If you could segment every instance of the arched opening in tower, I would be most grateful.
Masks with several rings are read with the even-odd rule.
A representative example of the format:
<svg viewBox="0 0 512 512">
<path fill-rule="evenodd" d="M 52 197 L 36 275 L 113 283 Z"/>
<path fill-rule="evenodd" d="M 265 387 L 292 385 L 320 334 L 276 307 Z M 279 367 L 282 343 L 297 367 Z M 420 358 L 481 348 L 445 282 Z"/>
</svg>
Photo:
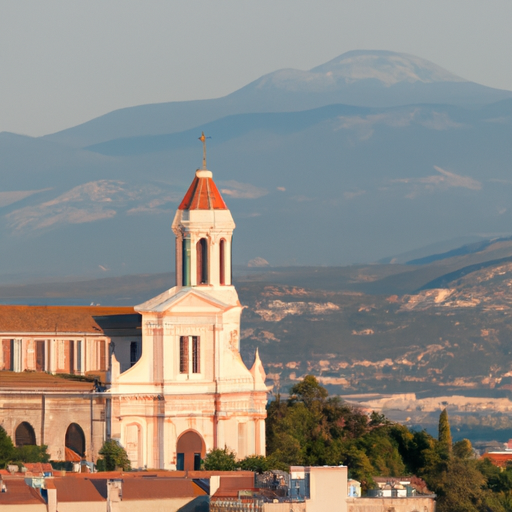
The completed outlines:
<svg viewBox="0 0 512 512">
<path fill-rule="evenodd" d="M 197 255 L 196 259 L 197 263 L 197 284 L 208 284 L 208 246 L 206 238 L 201 238 L 196 245 Z"/>
<path fill-rule="evenodd" d="M 32 426 L 27 422 L 23 422 L 16 428 L 15 435 L 15 444 L 19 447 L 27 445 L 36 445 L 36 438 L 34 430 Z"/>
<path fill-rule="evenodd" d="M 179 437 L 177 444 L 177 459 L 176 470 L 199 470 L 201 466 L 201 461 L 204 457 L 206 453 L 205 443 L 201 436 L 196 431 L 187 431 Z"/>
<path fill-rule="evenodd" d="M 85 455 L 85 447 L 86 449 L 85 436 L 83 430 L 79 425 L 75 423 L 71 423 L 68 427 L 66 432 L 65 439 L 65 449 L 66 461 L 80 461 Z"/>
<path fill-rule="evenodd" d="M 219 269 L 220 285 L 225 285 L 226 281 L 225 276 L 226 276 L 225 269 L 225 251 L 226 243 L 225 239 L 221 239 L 220 241 L 219 248 L 220 253 L 219 254 L 219 263 L 220 267 Z"/>
</svg>

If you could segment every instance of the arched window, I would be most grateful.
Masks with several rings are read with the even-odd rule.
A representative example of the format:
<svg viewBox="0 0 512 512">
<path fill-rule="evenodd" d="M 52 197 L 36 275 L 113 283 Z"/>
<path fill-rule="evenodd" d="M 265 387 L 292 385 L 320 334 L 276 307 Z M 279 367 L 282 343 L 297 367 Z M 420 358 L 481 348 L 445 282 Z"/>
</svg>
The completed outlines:
<svg viewBox="0 0 512 512">
<path fill-rule="evenodd" d="M 19 447 L 27 445 L 36 445 L 36 439 L 34 430 L 32 426 L 27 422 L 23 422 L 16 428 L 15 435 L 15 444 Z"/>
<path fill-rule="evenodd" d="M 204 237 L 198 241 L 196 246 L 197 254 L 197 259 L 196 257 L 197 265 L 197 284 L 208 284 L 208 246 L 207 241 Z"/>
<path fill-rule="evenodd" d="M 220 267 L 219 269 L 220 285 L 225 285 L 225 253 L 226 243 L 225 239 L 221 239 L 220 241 L 219 248 L 220 253 L 219 254 L 219 263 Z"/>
<path fill-rule="evenodd" d="M 79 425 L 75 423 L 71 423 L 68 428 L 66 432 L 65 438 L 66 456 L 66 460 L 75 460 L 84 457 L 85 453 L 85 436 L 83 430 Z M 68 454 L 67 450 L 71 450 L 73 453 Z"/>
</svg>

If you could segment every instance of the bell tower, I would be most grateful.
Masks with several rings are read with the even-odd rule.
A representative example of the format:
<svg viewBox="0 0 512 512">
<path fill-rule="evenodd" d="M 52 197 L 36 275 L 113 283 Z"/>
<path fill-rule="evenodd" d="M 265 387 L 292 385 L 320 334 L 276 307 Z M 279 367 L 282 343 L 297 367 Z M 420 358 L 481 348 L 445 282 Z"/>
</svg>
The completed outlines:
<svg viewBox="0 0 512 512">
<path fill-rule="evenodd" d="M 211 171 L 204 169 L 196 170 L 194 179 L 177 210 L 172 226 L 173 231 L 176 237 L 176 287 L 216 287 L 231 286 L 231 249 L 232 235 L 235 223 L 213 180 Z"/>
<path fill-rule="evenodd" d="M 176 284 L 177 288 L 203 286 L 216 288 L 222 286 L 231 286 L 231 252 L 232 234 L 235 227 L 235 223 L 212 178 L 212 173 L 206 167 L 206 137 L 203 131 L 200 139 L 203 144 L 203 168 L 197 170 L 193 181 L 177 210 L 172 226 L 176 239 Z"/>
<path fill-rule="evenodd" d="M 240 356 L 240 317 L 243 309 L 231 279 L 231 250 L 234 221 L 206 166 L 206 138 L 203 133 L 200 139 L 203 143 L 203 167 L 196 171 L 192 182 L 177 210 L 172 226 L 176 239 L 176 286 L 134 308 L 142 315 L 142 356 L 131 368 L 122 373 L 113 354 L 110 393 L 112 397 L 112 435 L 125 443 L 141 446 L 141 452 L 137 459 L 138 465 L 171 469 L 195 469 L 207 450 L 227 446 L 236 452 L 239 459 L 249 455 L 264 455 L 267 390 L 263 366 L 257 352 L 250 370 Z"/>
</svg>

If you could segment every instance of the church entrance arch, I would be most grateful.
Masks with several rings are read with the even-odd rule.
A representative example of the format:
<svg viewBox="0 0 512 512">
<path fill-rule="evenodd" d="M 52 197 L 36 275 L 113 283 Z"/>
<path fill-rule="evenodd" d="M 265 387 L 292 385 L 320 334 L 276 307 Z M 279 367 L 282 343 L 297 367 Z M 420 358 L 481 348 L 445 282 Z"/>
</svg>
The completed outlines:
<svg viewBox="0 0 512 512">
<path fill-rule="evenodd" d="M 15 433 L 15 444 L 19 447 L 27 445 L 36 445 L 36 438 L 34 430 L 30 423 L 26 422 L 22 422 L 17 426 Z"/>
<path fill-rule="evenodd" d="M 86 445 L 85 440 L 85 436 L 83 430 L 79 425 L 75 423 L 71 423 L 68 427 L 66 432 L 65 439 L 65 457 L 66 461 L 72 461 L 77 462 L 84 458 L 85 454 Z"/>
<path fill-rule="evenodd" d="M 177 447 L 177 459 L 176 470 L 199 470 L 201 465 L 201 461 L 204 457 L 206 453 L 206 447 L 203 439 L 196 431 L 187 431 L 178 438 Z"/>
</svg>

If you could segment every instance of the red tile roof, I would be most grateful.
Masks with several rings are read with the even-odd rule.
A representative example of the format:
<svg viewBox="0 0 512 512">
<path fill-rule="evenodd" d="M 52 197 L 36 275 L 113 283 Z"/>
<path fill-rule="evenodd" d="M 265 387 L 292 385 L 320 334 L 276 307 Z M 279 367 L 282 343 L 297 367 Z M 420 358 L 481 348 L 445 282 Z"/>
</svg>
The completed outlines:
<svg viewBox="0 0 512 512">
<path fill-rule="evenodd" d="M 95 316 L 122 315 L 137 314 L 132 307 L 79 306 L 36 306 L 14 305 L 0 305 L 0 333 L 21 333 L 25 332 L 46 333 L 81 332 L 91 334 L 102 334 L 103 330 L 94 319 Z"/>
<path fill-rule="evenodd" d="M 124 473 L 121 477 L 122 483 L 122 494 L 123 500 L 142 500 L 180 498 L 187 497 L 193 498 L 207 494 L 199 486 L 190 479 L 182 478 L 150 477 L 138 476 Z M 86 478 L 77 478 L 79 474 L 68 475 L 64 477 L 57 477 L 52 480 L 57 491 L 58 502 L 99 501 L 106 499 L 107 493 L 107 479 L 112 478 L 119 478 L 121 474 L 101 473 L 88 474 Z"/>
<path fill-rule="evenodd" d="M 80 462 L 81 460 L 81 456 L 77 453 L 71 449 L 67 447 L 65 447 L 65 461 L 72 462 Z"/>
<path fill-rule="evenodd" d="M 196 484 L 192 480 L 183 478 L 135 478 L 133 479 L 125 479 L 123 482 L 122 492 L 123 500 L 142 500 L 187 497 L 193 498 L 207 494 Z"/>
<path fill-rule="evenodd" d="M 89 502 L 102 501 L 105 499 L 89 479 L 80 479 L 64 477 L 58 477 L 53 480 L 55 487 L 57 490 L 57 498 L 58 502 Z"/>
<path fill-rule="evenodd" d="M 512 451 L 508 452 L 487 452 L 482 455 L 481 459 L 488 458 L 495 465 L 499 467 L 506 467 L 508 462 L 512 460 Z"/>
<path fill-rule="evenodd" d="M 3 482 L 6 486 L 7 492 L 0 492 L 0 505 L 16 504 L 35 505 L 42 503 L 45 504 L 44 500 L 36 489 L 30 487 L 26 484 L 24 479 L 15 479 L 4 479 Z"/>
<path fill-rule="evenodd" d="M 29 473 L 34 476 L 41 476 L 45 473 L 53 473 L 53 466 L 49 463 L 30 463 L 28 462 L 23 464 L 26 469 L 28 474 Z"/>
<path fill-rule="evenodd" d="M 178 208 L 180 210 L 205 210 L 220 209 L 225 210 L 227 207 L 214 182 L 211 177 L 199 177 L 196 175 L 184 198 Z"/>
<path fill-rule="evenodd" d="M 89 392 L 94 389 L 94 383 L 90 381 L 86 381 L 76 380 L 62 376 L 51 375 L 43 372 L 22 372 L 0 371 L 0 389 L 8 389 L 15 388 L 18 390 L 21 388 L 32 390 L 43 391 L 49 389 L 57 389 L 63 391 L 76 391 Z"/>
</svg>

